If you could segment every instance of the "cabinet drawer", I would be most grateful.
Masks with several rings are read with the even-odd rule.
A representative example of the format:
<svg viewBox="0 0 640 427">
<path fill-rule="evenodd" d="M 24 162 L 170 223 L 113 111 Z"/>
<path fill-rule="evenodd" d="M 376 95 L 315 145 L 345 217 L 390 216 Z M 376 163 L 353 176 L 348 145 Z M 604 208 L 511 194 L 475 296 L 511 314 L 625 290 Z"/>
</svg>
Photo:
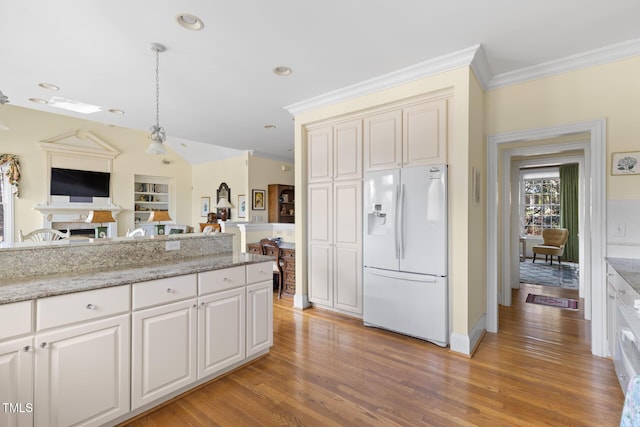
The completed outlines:
<svg viewBox="0 0 640 427">
<path fill-rule="evenodd" d="M 25 301 L 0 305 L 0 325 L 3 325 L 0 329 L 0 340 L 15 336 L 27 334 L 32 332 L 32 301 Z"/>
<path fill-rule="evenodd" d="M 270 261 L 262 263 L 254 264 L 249 264 L 246 266 L 247 270 L 247 283 L 252 283 L 259 282 L 267 280 L 271 281 L 273 276 L 273 261 Z"/>
<path fill-rule="evenodd" d="M 132 290 L 132 300 L 133 310 L 139 309 L 155 305 L 169 303 L 196 296 L 197 290 L 197 281 L 196 274 L 192 274 L 162 279 L 153 280 L 146 282 L 134 283 Z"/>
<path fill-rule="evenodd" d="M 229 268 L 204 272 L 198 274 L 198 291 L 199 295 L 202 295 L 223 290 L 229 289 L 245 285 L 245 270 L 244 266 L 240 266 Z"/>
<path fill-rule="evenodd" d="M 37 331 L 77 322 L 85 321 L 121 313 L 128 312 L 130 308 L 130 287 L 126 285 L 80 292 L 45 298 L 37 300 L 36 325 Z"/>
</svg>

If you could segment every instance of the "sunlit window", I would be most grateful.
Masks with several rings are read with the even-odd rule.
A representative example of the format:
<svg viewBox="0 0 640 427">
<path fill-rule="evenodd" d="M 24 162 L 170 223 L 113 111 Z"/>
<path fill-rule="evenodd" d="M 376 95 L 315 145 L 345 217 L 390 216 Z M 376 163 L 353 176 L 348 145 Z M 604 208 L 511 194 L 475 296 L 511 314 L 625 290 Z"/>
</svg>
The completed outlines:
<svg viewBox="0 0 640 427">
<path fill-rule="evenodd" d="M 538 236 L 542 234 L 542 230 L 546 228 L 556 228 L 560 226 L 560 201 L 559 172 L 558 168 L 545 168 L 527 171 L 523 171 L 521 182 L 521 216 L 522 234 L 528 236 Z"/>
</svg>

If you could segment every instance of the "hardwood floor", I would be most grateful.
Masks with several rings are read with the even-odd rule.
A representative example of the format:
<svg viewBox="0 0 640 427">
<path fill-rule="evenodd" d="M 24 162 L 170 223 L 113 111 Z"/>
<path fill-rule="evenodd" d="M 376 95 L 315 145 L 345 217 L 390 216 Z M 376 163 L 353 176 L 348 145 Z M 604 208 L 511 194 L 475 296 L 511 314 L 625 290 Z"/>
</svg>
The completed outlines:
<svg viewBox="0 0 640 427">
<path fill-rule="evenodd" d="M 291 300 L 274 300 L 274 345 L 269 355 L 128 424 L 133 427 L 164 426 L 418 426 L 522 426 L 541 425 L 564 426 L 618 426 L 624 398 L 611 361 L 590 355 L 589 325 L 581 313 L 524 302 L 528 293 L 575 298 L 576 291 L 525 284 L 520 291 L 514 291 L 512 308 L 500 307 L 500 333 L 486 335 L 473 358 L 467 359 L 431 344 L 382 330 L 364 327 L 360 320 L 317 309 L 300 311 L 290 308 Z"/>
</svg>

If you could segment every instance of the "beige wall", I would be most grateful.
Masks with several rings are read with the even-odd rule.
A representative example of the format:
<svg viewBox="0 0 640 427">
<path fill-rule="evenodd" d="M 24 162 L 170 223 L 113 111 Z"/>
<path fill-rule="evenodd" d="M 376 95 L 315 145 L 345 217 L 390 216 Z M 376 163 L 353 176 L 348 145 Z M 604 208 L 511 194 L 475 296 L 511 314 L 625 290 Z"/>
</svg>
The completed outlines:
<svg viewBox="0 0 640 427">
<path fill-rule="evenodd" d="M 469 68 L 465 67 L 419 80 L 298 115 L 295 119 L 296 181 L 297 188 L 306 188 L 306 165 L 305 126 L 312 123 L 361 111 L 413 97 L 446 89 L 453 91 L 453 101 L 449 108 L 450 134 L 448 151 L 449 177 L 449 221 L 450 225 L 449 254 L 449 279 L 451 294 L 452 322 L 453 332 L 464 335 L 476 324 L 486 307 L 484 296 L 471 300 L 471 296 L 482 295 L 485 289 L 484 266 L 481 262 L 469 262 L 469 254 L 479 248 L 481 254 L 484 250 L 484 232 L 475 231 L 470 235 L 469 228 L 471 224 L 477 229 L 481 220 L 468 218 L 470 214 L 482 211 L 484 202 L 478 207 L 470 208 L 470 196 L 471 174 L 470 157 L 474 156 L 474 164 L 484 177 L 484 163 L 482 159 L 484 148 L 482 113 L 470 115 L 470 106 L 482 110 L 482 93 Z M 306 236 L 306 200 L 301 200 L 304 194 L 296 194 L 297 199 L 300 204 L 297 208 L 296 223 L 296 256 L 303 261 L 296 263 L 296 276 L 302 279 L 297 284 L 302 294 L 307 295 Z M 474 282 L 472 286 L 469 282 L 471 277 Z M 470 142 L 475 146 L 470 148 Z"/>
<path fill-rule="evenodd" d="M 630 176 L 611 176 L 611 152 L 640 151 L 640 121 L 637 116 L 640 109 L 640 81 L 637 77 L 640 72 L 640 57 L 632 58 L 490 91 L 485 96 L 485 122 L 487 134 L 491 134 L 542 127 L 603 118 L 607 119 L 607 160 L 606 164 L 607 176 L 607 200 L 627 200 L 640 199 L 640 175 Z"/>
<path fill-rule="evenodd" d="M 245 219 L 238 219 L 238 195 L 242 194 L 246 194 L 248 169 L 247 162 L 247 158 L 248 152 L 243 155 L 235 158 L 195 165 L 192 167 L 193 179 L 193 197 L 191 209 L 192 213 L 191 222 L 196 226 L 201 222 L 206 222 L 206 217 L 200 216 L 200 205 L 201 197 L 210 197 L 212 212 L 216 203 L 216 192 L 221 183 L 226 183 L 230 189 L 231 195 L 230 202 L 233 206 L 229 220 L 237 221 Z M 200 231 L 198 226 L 195 231 Z"/>
<path fill-rule="evenodd" d="M 249 156 L 248 161 L 249 169 L 247 195 L 247 208 L 248 216 L 247 221 L 254 222 L 268 222 L 268 184 L 279 184 L 294 185 L 294 168 L 292 164 L 265 158 Z M 265 190 L 265 210 L 252 210 L 251 195 L 253 189 Z M 296 208 L 298 208 L 298 203 L 296 199 Z"/>
<path fill-rule="evenodd" d="M 176 155 L 170 152 L 167 156 L 155 156 L 144 153 L 149 141 L 144 132 L 105 125 L 100 123 L 8 105 L 4 105 L 0 113 L 2 120 L 11 130 L 0 132 L 0 152 L 18 155 L 22 172 L 20 198 L 15 199 L 15 240 L 19 229 L 27 231 L 42 227 L 43 223 L 41 214 L 32 208 L 47 200 L 45 155 L 38 142 L 80 129 L 88 130 L 122 153 L 114 159 L 111 179 L 113 203 L 124 209 L 118 217 L 118 235 L 125 235 L 127 228 L 133 228 L 133 214 L 134 202 L 133 198 L 134 178 L 135 174 L 169 177 L 175 180 L 176 196 L 171 204 L 171 209 L 175 222 L 187 224 L 191 223 L 191 166 Z M 162 163 L 163 157 L 170 161 L 168 165 Z"/>
</svg>

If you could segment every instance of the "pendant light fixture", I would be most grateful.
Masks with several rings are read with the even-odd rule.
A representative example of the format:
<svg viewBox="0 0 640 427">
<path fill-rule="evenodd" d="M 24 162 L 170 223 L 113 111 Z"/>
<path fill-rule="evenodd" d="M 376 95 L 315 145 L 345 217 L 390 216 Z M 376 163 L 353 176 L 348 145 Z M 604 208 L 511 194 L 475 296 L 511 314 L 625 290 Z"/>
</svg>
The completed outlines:
<svg viewBox="0 0 640 427">
<path fill-rule="evenodd" d="M 147 154 L 166 155 L 167 153 L 166 149 L 163 144 L 166 139 L 166 134 L 164 128 L 160 126 L 159 121 L 159 54 L 167 49 L 164 45 L 157 43 L 151 43 L 151 50 L 155 52 L 156 56 L 156 122 L 150 129 L 150 138 L 151 142 L 149 146 L 146 150 Z"/>
</svg>

